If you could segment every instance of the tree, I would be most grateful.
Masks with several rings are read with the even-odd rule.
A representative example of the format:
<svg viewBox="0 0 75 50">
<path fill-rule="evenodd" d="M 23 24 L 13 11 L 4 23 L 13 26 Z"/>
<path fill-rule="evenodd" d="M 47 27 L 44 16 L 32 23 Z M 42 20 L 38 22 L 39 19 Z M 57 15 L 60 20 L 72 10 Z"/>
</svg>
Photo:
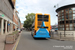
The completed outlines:
<svg viewBox="0 0 75 50">
<path fill-rule="evenodd" d="M 32 25 L 34 21 L 35 15 L 34 13 L 29 14 L 28 12 L 28 16 L 27 14 L 25 18 L 27 19 L 24 21 L 24 27 L 26 28 L 30 28 Z"/>
<path fill-rule="evenodd" d="M 27 14 L 25 18 L 28 19 L 34 20 L 35 16 L 35 14 L 33 13 L 29 14 L 28 12 L 28 16 Z"/>
</svg>

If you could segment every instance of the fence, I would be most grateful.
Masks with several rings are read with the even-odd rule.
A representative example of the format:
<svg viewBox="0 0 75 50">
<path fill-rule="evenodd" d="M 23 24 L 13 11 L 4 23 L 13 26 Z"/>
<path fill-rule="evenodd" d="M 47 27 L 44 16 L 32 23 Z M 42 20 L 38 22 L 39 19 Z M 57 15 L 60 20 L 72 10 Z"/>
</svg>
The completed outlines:
<svg viewBox="0 0 75 50">
<path fill-rule="evenodd" d="M 51 38 L 58 39 L 70 40 L 74 40 L 74 33 L 72 32 L 59 32 L 61 33 L 55 32 L 51 32 Z M 65 33 L 65 34 L 64 35 L 64 33 Z"/>
</svg>

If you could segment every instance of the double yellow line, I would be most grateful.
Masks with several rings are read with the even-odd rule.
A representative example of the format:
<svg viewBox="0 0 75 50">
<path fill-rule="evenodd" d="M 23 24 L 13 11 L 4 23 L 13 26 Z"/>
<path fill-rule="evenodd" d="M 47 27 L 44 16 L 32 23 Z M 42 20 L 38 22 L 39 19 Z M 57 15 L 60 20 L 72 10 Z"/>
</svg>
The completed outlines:
<svg viewBox="0 0 75 50">
<path fill-rule="evenodd" d="M 20 35 L 17 41 L 13 50 L 16 50 L 17 47 L 20 39 L 21 35 Z"/>
</svg>

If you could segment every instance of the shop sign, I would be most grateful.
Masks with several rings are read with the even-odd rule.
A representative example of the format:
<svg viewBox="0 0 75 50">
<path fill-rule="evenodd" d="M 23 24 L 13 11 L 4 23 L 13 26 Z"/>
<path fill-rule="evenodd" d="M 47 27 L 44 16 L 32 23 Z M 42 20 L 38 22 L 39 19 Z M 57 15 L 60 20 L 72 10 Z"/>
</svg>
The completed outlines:
<svg viewBox="0 0 75 50">
<path fill-rule="evenodd" d="M 4 14 L 0 15 L 0 16 L 4 17 Z"/>
<path fill-rule="evenodd" d="M 9 23 L 8 26 L 10 25 Z"/>
</svg>

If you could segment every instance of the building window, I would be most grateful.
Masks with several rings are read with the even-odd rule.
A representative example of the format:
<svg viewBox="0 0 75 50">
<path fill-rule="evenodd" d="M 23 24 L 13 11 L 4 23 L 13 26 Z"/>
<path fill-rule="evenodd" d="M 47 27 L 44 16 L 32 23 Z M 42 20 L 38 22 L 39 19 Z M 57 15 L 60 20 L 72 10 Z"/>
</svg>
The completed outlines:
<svg viewBox="0 0 75 50">
<path fill-rule="evenodd" d="M 61 11 L 64 12 L 64 10 Z"/>
<path fill-rule="evenodd" d="M 69 19 L 72 20 L 72 14 L 69 14 Z"/>
<path fill-rule="evenodd" d="M 74 31 L 75 29 L 75 23 L 74 25 Z"/>
<path fill-rule="evenodd" d="M 74 22 L 75 24 L 75 19 Z"/>
<path fill-rule="evenodd" d="M 66 13 L 68 10 L 69 9 L 66 9 Z"/>
<path fill-rule="evenodd" d="M 57 13 L 60 14 L 62 12 L 60 11 Z"/>
<path fill-rule="evenodd" d="M 72 18 L 75 19 L 75 16 Z"/>
<path fill-rule="evenodd" d="M 73 30 L 73 27 L 70 27 L 70 30 Z"/>
<path fill-rule="evenodd" d="M 66 21 L 66 24 L 70 23 L 68 22 L 70 21 Z"/>
<path fill-rule="evenodd" d="M 64 25 L 61 26 L 64 27 Z"/>
<path fill-rule="evenodd" d="M 75 26 L 74 29 L 75 31 Z"/>
<path fill-rule="evenodd" d="M 61 14 L 64 15 L 64 13 Z"/>
<path fill-rule="evenodd" d="M 64 27 L 64 25 L 60 25 L 60 27 Z"/>
<path fill-rule="evenodd" d="M 62 21 L 62 19 L 59 20 Z"/>
<path fill-rule="evenodd" d="M 61 20 L 64 21 L 64 19 Z"/>
<path fill-rule="evenodd" d="M 61 11 L 58 12 L 59 16 L 61 16 Z"/>
<path fill-rule="evenodd" d="M 66 29 L 67 30 L 69 30 L 68 26 Z"/>
<path fill-rule="evenodd" d="M 61 29 L 64 30 L 64 28 Z"/>
<path fill-rule="evenodd" d="M 62 27 L 62 25 L 59 26 Z"/>
<path fill-rule="evenodd" d="M 64 21 L 60 21 L 60 24 L 64 24 Z"/>
<path fill-rule="evenodd" d="M 59 30 L 64 30 L 64 28 L 59 28 Z"/>
<path fill-rule="evenodd" d="M 72 17 L 69 17 L 70 20 L 72 20 Z"/>
<path fill-rule="evenodd" d="M 72 10 L 75 10 L 75 8 L 72 8 Z"/>
<path fill-rule="evenodd" d="M 66 14 L 68 14 L 68 9 L 64 10 L 66 11 Z"/>
<path fill-rule="evenodd" d="M 66 28 L 67 27 L 70 25 L 66 24 Z"/>
<path fill-rule="evenodd" d="M 75 14 L 72 15 L 75 16 Z"/>
<path fill-rule="evenodd" d="M 60 17 L 57 18 L 60 19 Z"/>
<path fill-rule="evenodd" d="M 65 13 L 68 14 L 68 11 Z"/>
<path fill-rule="evenodd" d="M 72 13 L 71 9 L 69 12 L 70 13 Z"/>
<path fill-rule="evenodd" d="M 59 14 L 55 15 L 59 17 L 61 15 L 58 13 Z"/>
<path fill-rule="evenodd" d="M 60 19 L 61 19 L 61 17 L 57 17 Z"/>
<path fill-rule="evenodd" d="M 61 17 L 64 18 L 64 16 Z"/>
<path fill-rule="evenodd" d="M 72 10 L 72 8 L 69 8 L 69 10 Z"/>
<path fill-rule="evenodd" d="M 72 20 L 70 20 L 70 23 L 72 23 Z"/>
<path fill-rule="evenodd" d="M 75 13 L 75 11 L 72 12 Z"/>
<path fill-rule="evenodd" d="M 71 27 L 73 27 L 73 24 L 68 25 Z"/>
<path fill-rule="evenodd" d="M 74 26 L 75 28 L 75 23 Z"/>
<path fill-rule="evenodd" d="M 66 19 L 68 19 L 68 14 L 66 14 Z"/>
</svg>

